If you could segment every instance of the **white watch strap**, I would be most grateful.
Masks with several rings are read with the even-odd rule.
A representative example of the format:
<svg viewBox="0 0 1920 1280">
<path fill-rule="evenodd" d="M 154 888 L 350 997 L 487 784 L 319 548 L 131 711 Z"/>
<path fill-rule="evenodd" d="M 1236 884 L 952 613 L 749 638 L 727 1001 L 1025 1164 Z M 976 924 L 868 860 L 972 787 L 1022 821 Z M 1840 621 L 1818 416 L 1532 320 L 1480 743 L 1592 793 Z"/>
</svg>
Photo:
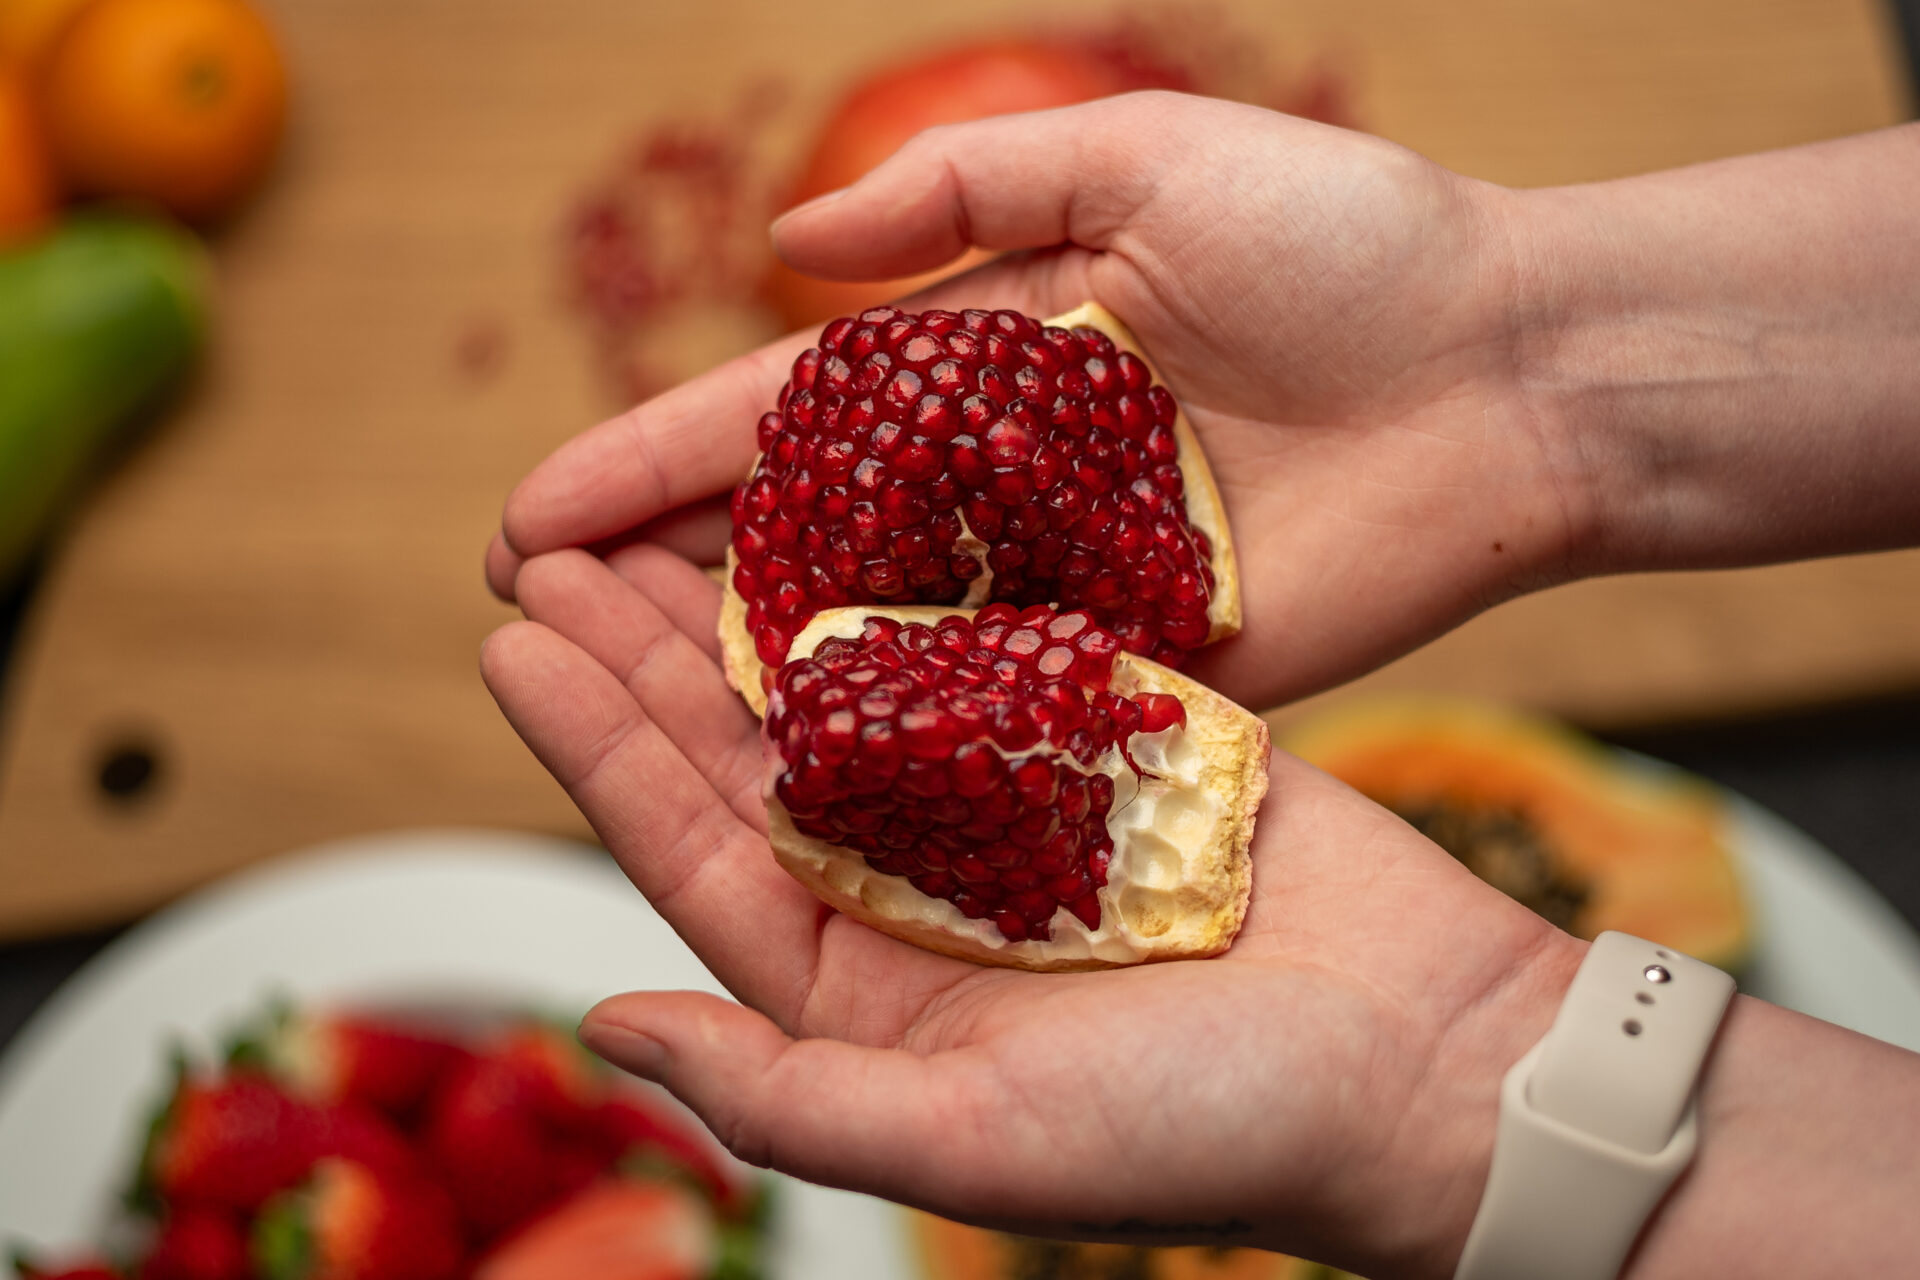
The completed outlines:
<svg viewBox="0 0 1920 1280">
<path fill-rule="evenodd" d="M 1693 1155 L 1697 1130 L 1692 1096 L 1699 1071 L 1735 988 L 1731 977 L 1697 960 L 1626 934 L 1607 931 L 1594 940 L 1547 1035 L 1509 1071 L 1503 1083 L 1499 1124 L 1488 1181 L 1454 1280 L 1614 1280 L 1649 1214 Z"/>
</svg>

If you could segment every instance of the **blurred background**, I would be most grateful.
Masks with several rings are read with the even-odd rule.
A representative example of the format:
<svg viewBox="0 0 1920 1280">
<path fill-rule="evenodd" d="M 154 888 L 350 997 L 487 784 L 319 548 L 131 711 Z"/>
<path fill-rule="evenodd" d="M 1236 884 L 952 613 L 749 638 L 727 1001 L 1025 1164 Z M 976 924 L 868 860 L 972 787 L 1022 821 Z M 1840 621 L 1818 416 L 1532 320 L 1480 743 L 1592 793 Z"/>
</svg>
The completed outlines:
<svg viewBox="0 0 1920 1280">
<path fill-rule="evenodd" d="M 512 483 L 569 435 L 646 394 L 774 335 L 895 291 L 808 282 L 774 267 L 763 230 L 773 211 L 862 173 L 921 125 L 1159 85 L 1254 102 L 1382 134 L 1469 175 L 1524 187 L 1601 179 L 1878 128 L 1913 116 L 1916 5 L 1883 0 L 1291 0 L 1168 6 L 1101 1 L 887 8 L 848 3 L 656 5 L 568 0 L 0 0 L 0 1045 L 64 978 L 135 920 L 224 873 L 322 840 L 393 828 L 459 824 L 591 838 L 585 824 L 500 718 L 474 671 L 481 637 L 514 614 L 484 593 L 479 558 Z M 1575 585 L 1505 606 L 1363 682 L 1370 689 L 1456 693 L 1534 709 L 1726 784 L 1810 832 L 1915 922 L 1920 908 L 1920 551 L 1730 573 L 1627 578 Z"/>
</svg>

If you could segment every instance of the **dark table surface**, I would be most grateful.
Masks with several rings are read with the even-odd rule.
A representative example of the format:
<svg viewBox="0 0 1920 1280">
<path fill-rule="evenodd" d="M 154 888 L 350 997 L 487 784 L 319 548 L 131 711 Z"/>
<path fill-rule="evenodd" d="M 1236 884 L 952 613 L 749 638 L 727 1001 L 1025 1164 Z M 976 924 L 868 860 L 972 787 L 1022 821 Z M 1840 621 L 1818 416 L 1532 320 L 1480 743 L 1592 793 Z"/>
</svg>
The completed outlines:
<svg viewBox="0 0 1920 1280">
<path fill-rule="evenodd" d="M 1796 825 L 1840 857 L 1892 903 L 1908 922 L 1920 929 L 1920 689 L 1856 705 L 1820 708 L 1744 721 L 1647 729 L 1611 738 L 1619 744 L 1679 765 L 1743 794 Z M 119 933 L 107 931 L 0 946 L 0 1051 L 50 993 Z M 1920 68 L 1920 0 L 1888 0 L 1913 67 Z M 31 579 L 0 597 L 0 673 L 31 587 Z"/>
</svg>

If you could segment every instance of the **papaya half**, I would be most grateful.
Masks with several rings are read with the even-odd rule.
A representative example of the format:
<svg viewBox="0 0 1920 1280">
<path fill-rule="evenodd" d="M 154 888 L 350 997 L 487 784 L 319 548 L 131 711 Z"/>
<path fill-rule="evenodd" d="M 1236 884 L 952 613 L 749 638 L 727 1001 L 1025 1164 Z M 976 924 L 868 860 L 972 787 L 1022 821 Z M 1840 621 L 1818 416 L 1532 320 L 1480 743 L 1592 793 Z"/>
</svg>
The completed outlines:
<svg viewBox="0 0 1920 1280">
<path fill-rule="evenodd" d="M 88 473 L 134 423 L 180 382 L 201 348 L 208 310 L 209 276 L 204 252 L 191 236 L 168 223 L 133 215 L 91 213 L 76 215 L 29 245 L 0 252 L 0 590 L 10 583 Z"/>
<path fill-rule="evenodd" d="M 1400 815 L 1490 883 L 1572 934 L 1589 939 L 1605 929 L 1620 930 L 1677 949 L 1724 969 L 1737 970 L 1750 951 L 1752 923 L 1730 851 L 1727 809 L 1718 790 L 1698 778 L 1625 755 L 1556 722 L 1511 709 L 1462 699 L 1403 696 L 1360 699 L 1336 705 L 1281 734 L 1280 745 Z"/>
</svg>

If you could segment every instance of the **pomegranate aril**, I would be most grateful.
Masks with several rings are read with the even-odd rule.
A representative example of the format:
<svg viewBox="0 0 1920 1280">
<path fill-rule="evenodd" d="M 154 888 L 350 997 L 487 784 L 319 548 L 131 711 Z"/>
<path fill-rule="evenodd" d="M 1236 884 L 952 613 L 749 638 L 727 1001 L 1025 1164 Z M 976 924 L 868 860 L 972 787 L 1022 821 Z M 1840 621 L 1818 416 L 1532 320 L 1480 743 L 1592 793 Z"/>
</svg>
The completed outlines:
<svg viewBox="0 0 1920 1280">
<path fill-rule="evenodd" d="M 1114 793 L 1110 775 L 1081 773 L 1122 740 L 1120 729 L 1142 722 L 1142 705 L 1103 691 L 1119 641 L 1082 610 L 1061 615 L 1041 602 L 1019 608 L 999 601 L 972 618 L 952 614 L 933 625 L 870 615 L 857 639 L 832 638 L 780 672 L 767 732 L 787 764 L 774 789 L 804 832 L 855 850 L 879 873 L 906 876 L 978 919 L 1011 909 L 1036 938 L 1058 908 L 1081 900 L 1105 880 L 1112 847 L 1104 822 Z M 1141 695 L 1155 725 L 1184 715 L 1176 700 Z M 1105 670 L 1084 671 L 1090 653 L 1104 655 Z M 1008 941 L 1021 941 L 1020 929 L 1001 930 Z"/>
<path fill-rule="evenodd" d="M 1100 927 L 1101 909 L 1096 893 L 1087 893 L 1067 904 L 1071 912 L 1090 930 L 1096 930 Z"/>
<path fill-rule="evenodd" d="M 1184 727 L 1186 720 L 1185 710 L 1178 698 L 1171 695 L 1155 693 L 1143 693 L 1134 700 L 1141 710 L 1140 733 L 1157 733 L 1177 726 Z"/>
</svg>

